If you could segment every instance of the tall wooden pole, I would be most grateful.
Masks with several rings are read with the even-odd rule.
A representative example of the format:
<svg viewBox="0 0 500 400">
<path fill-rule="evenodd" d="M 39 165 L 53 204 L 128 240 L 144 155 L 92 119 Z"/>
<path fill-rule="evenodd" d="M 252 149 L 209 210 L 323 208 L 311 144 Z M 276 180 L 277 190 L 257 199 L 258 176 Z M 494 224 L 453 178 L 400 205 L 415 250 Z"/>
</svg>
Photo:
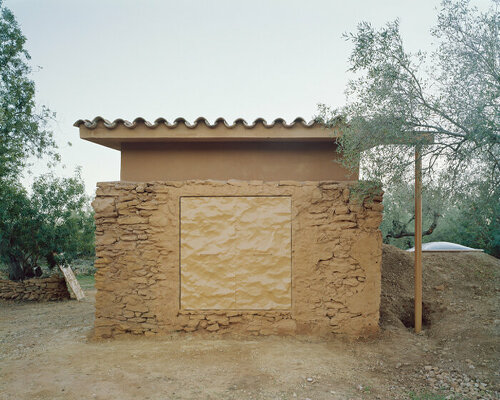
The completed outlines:
<svg viewBox="0 0 500 400">
<path fill-rule="evenodd" d="M 415 201 L 415 244 L 414 283 L 414 299 L 415 333 L 419 333 L 422 328 L 422 169 L 421 148 L 418 144 L 415 149 L 415 191 L 414 195 Z"/>
</svg>

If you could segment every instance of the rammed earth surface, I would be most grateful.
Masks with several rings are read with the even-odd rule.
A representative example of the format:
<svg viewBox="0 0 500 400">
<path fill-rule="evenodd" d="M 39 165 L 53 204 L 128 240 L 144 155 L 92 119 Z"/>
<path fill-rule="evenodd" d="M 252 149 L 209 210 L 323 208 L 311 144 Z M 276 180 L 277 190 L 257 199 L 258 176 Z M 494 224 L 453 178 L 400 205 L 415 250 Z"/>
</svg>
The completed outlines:
<svg viewBox="0 0 500 400">
<path fill-rule="evenodd" d="M 368 335 L 378 331 L 381 266 L 381 235 L 378 228 L 382 217 L 382 196 L 361 200 L 350 195 L 350 182 L 178 181 L 141 183 L 113 182 L 99 184 L 93 205 L 96 213 L 96 303 L 95 336 L 100 338 L 111 337 L 127 333 L 151 335 L 176 331 L 249 334 L 254 335 L 335 334 Z M 200 226 L 211 218 L 213 223 Z M 195 202 L 185 200 L 197 198 Z"/>
</svg>

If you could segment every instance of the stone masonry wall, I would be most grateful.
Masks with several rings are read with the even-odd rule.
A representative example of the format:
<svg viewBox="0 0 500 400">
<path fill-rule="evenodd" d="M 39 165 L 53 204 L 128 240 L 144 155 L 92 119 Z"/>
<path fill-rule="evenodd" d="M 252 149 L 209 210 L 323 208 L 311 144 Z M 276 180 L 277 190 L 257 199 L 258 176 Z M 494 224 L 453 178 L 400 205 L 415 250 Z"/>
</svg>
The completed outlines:
<svg viewBox="0 0 500 400">
<path fill-rule="evenodd" d="M 47 278 L 35 278 L 22 281 L 0 280 L 0 299 L 6 300 L 51 301 L 69 299 L 70 295 L 64 278 L 56 274 Z"/>
<path fill-rule="evenodd" d="M 341 182 L 287 182 L 237 181 L 198 181 L 133 183 L 121 182 L 99 183 L 94 203 L 96 227 L 96 304 L 95 337 L 103 338 L 132 333 L 150 335 L 178 331 L 191 332 L 195 331 L 257 335 L 281 334 L 300 334 L 317 335 L 344 334 L 363 337 L 377 331 L 379 318 L 382 242 L 379 227 L 382 217 L 382 195 L 360 200 L 351 194 L 350 183 Z M 179 219 L 181 196 L 260 196 L 290 196 L 292 200 L 292 305 L 290 310 L 270 311 L 181 310 L 180 303 Z"/>
</svg>

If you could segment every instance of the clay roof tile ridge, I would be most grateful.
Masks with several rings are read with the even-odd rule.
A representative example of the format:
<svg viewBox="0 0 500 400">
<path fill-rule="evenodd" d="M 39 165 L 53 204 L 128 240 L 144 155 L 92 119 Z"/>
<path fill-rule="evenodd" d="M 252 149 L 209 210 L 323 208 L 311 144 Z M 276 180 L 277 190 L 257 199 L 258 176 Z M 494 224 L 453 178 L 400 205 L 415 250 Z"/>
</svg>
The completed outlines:
<svg viewBox="0 0 500 400">
<path fill-rule="evenodd" d="M 285 128 L 291 128 L 297 125 L 301 125 L 307 128 L 312 127 L 318 123 L 314 119 L 308 122 L 301 117 L 295 118 L 291 123 L 287 123 L 283 118 L 277 118 L 268 124 L 265 119 L 260 117 L 249 123 L 244 118 L 237 118 L 232 124 L 222 117 L 217 118 L 212 125 L 205 117 L 199 117 L 191 123 L 184 118 L 180 117 L 176 118 L 173 123 L 169 123 L 165 118 L 159 117 L 152 123 L 141 117 L 135 118 L 132 122 L 119 118 L 112 121 L 107 120 L 100 116 L 98 116 L 91 120 L 78 119 L 72 126 L 78 127 L 83 126 L 88 129 L 96 129 L 99 125 L 109 129 L 114 129 L 119 126 L 123 126 L 132 130 L 139 125 L 144 125 L 149 128 L 155 129 L 162 124 L 169 128 L 173 129 L 182 124 L 189 129 L 193 129 L 202 124 L 209 128 L 215 128 L 222 124 L 227 128 L 231 129 L 239 125 L 247 129 L 251 129 L 260 124 L 267 128 L 272 128 L 277 125 L 281 125 Z"/>
</svg>

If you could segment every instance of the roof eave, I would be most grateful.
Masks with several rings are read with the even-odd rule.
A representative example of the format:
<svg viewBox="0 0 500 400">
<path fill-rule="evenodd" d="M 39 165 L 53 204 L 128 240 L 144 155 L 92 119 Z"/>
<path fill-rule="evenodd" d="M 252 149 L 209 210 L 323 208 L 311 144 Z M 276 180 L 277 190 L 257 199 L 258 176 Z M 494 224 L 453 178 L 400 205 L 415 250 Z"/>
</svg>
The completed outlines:
<svg viewBox="0 0 500 400">
<path fill-rule="evenodd" d="M 327 129 L 322 125 L 315 122 L 307 123 L 301 119 L 296 119 L 292 124 L 287 124 L 284 120 L 278 119 L 271 124 L 267 124 L 264 120 L 256 120 L 252 125 L 237 119 L 232 125 L 219 118 L 212 126 L 204 120 L 197 119 L 193 124 L 189 124 L 183 120 L 178 119 L 172 124 L 157 121 L 153 124 L 141 119 L 137 119 L 130 123 L 124 120 L 106 121 L 102 119 L 95 119 L 91 121 L 76 121 L 75 126 L 79 127 L 81 138 L 116 150 L 121 150 L 122 143 L 167 142 L 219 142 L 254 141 L 288 142 L 317 141 L 329 141 L 341 135 L 341 131 L 337 129 Z"/>
</svg>

